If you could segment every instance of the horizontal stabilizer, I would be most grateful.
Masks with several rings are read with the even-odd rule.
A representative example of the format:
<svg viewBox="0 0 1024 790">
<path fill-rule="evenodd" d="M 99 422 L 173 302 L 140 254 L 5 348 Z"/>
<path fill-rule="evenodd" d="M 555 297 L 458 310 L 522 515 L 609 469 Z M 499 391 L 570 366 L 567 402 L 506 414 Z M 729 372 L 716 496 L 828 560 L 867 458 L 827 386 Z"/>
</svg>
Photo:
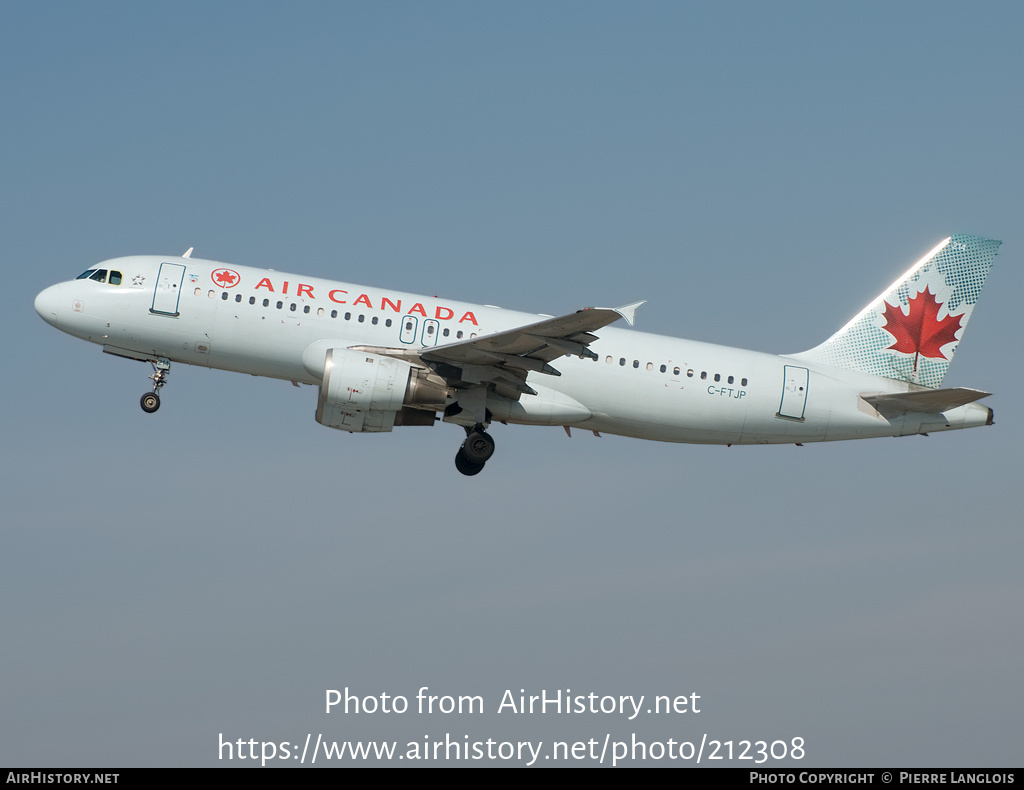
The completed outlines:
<svg viewBox="0 0 1024 790">
<path fill-rule="evenodd" d="M 992 394 L 978 390 L 966 388 L 944 389 L 917 391 L 902 393 L 862 395 L 862 399 L 871 405 L 880 413 L 894 415 L 914 412 L 935 414 L 942 413 L 986 397 Z"/>
</svg>

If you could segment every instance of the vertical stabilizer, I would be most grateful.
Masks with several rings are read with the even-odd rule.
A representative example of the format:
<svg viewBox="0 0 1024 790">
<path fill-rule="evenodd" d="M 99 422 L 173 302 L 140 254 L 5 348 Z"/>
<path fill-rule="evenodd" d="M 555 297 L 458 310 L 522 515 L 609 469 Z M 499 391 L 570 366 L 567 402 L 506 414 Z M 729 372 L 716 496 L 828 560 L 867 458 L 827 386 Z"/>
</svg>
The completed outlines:
<svg viewBox="0 0 1024 790">
<path fill-rule="evenodd" d="M 824 343 L 808 351 L 791 356 L 801 359 L 911 382 L 933 388 L 939 387 L 963 333 L 1001 242 L 976 236 L 954 235 L 939 244 L 890 287 Z"/>
</svg>

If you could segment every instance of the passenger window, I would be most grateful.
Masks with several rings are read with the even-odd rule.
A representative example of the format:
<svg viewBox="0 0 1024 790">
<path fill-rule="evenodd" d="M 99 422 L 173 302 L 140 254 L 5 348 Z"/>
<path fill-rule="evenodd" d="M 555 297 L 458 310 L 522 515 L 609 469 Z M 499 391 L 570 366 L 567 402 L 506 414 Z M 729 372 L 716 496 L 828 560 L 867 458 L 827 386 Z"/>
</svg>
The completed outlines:
<svg viewBox="0 0 1024 790">
<path fill-rule="evenodd" d="M 461 330 L 459 330 L 456 335 L 457 339 L 462 339 L 465 333 Z"/>
<path fill-rule="evenodd" d="M 747 386 L 748 381 L 747 378 L 742 378 L 741 381 L 741 386 Z"/>
<path fill-rule="evenodd" d="M 694 370 L 692 369 L 688 369 L 687 372 L 687 377 L 693 378 L 694 374 Z"/>
<path fill-rule="evenodd" d="M 324 308 L 318 308 L 317 314 L 318 318 L 324 316 L 325 312 Z"/>
<path fill-rule="evenodd" d="M 706 371 L 702 371 L 700 377 L 702 380 L 706 380 L 707 379 L 707 375 Z"/>
<path fill-rule="evenodd" d="M 379 320 L 378 317 L 374 316 L 371 321 L 371 322 L 373 325 L 377 325 Z"/>
<path fill-rule="evenodd" d="M 338 316 L 338 311 L 336 310 L 332 310 L 331 313 L 331 318 L 337 318 Z"/>
<path fill-rule="evenodd" d="M 270 303 L 268 298 L 263 300 L 263 305 L 264 307 L 268 307 Z"/>
<path fill-rule="evenodd" d="M 610 364 L 613 362 L 613 358 L 611 355 L 607 355 L 609 356 L 606 356 L 606 363 Z"/>
<path fill-rule="evenodd" d="M 619 365 L 621 366 L 625 366 L 626 362 L 625 358 L 620 358 L 619 361 Z"/>
<path fill-rule="evenodd" d="M 229 296 L 227 292 L 222 292 L 221 298 L 225 301 L 228 300 L 228 296 Z"/>
<path fill-rule="evenodd" d="M 290 311 L 295 312 L 297 308 L 297 307 L 296 303 L 291 303 L 290 307 Z"/>
<path fill-rule="evenodd" d="M 660 372 L 665 373 L 667 369 L 665 365 L 661 365 L 660 368 Z"/>
<path fill-rule="evenodd" d="M 236 294 L 236 298 L 235 299 L 236 303 L 240 303 L 242 300 L 242 296 L 239 292 L 239 294 Z"/>
<path fill-rule="evenodd" d="M 277 309 L 282 309 L 283 307 L 283 302 L 281 301 L 277 301 L 276 306 Z"/>
<path fill-rule="evenodd" d="M 256 300 L 255 297 L 250 297 L 249 299 L 249 303 L 250 305 L 254 305 Z"/>
<path fill-rule="evenodd" d="M 732 384 L 734 383 L 734 377 L 730 375 L 727 380 L 727 383 Z"/>
<path fill-rule="evenodd" d="M 646 370 L 649 371 L 653 371 L 653 363 L 649 362 L 646 365 Z"/>
<path fill-rule="evenodd" d="M 303 312 L 306 314 L 309 314 L 311 309 L 309 305 L 306 305 L 304 308 Z"/>
<path fill-rule="evenodd" d="M 720 382 L 721 377 L 719 376 L 721 375 L 716 373 L 714 376 L 714 381 L 716 382 Z"/>
<path fill-rule="evenodd" d="M 201 289 L 202 288 L 197 287 L 194 292 L 194 293 L 196 296 L 200 296 L 202 292 Z"/>
<path fill-rule="evenodd" d="M 208 291 L 208 298 L 212 298 L 211 299 L 215 298 L 215 291 L 211 289 L 211 290 Z"/>
<path fill-rule="evenodd" d="M 392 325 L 392 320 L 390 319 L 386 319 L 385 324 L 386 327 L 391 327 Z M 445 334 L 447 337 L 447 331 L 446 329 Z"/>
</svg>

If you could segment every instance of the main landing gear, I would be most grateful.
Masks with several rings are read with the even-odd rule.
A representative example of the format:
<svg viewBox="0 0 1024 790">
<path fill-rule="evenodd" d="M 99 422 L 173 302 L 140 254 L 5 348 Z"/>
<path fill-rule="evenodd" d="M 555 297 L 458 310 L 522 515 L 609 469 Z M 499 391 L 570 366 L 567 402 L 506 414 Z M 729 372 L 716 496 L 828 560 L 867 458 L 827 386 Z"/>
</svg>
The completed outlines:
<svg viewBox="0 0 1024 790">
<path fill-rule="evenodd" d="M 487 433 L 484 426 L 479 424 L 472 428 L 466 428 L 467 437 L 457 453 L 455 459 L 455 464 L 458 471 L 464 475 L 470 476 L 478 474 L 494 453 L 495 445 L 493 438 Z"/>
<path fill-rule="evenodd" d="M 152 413 L 158 410 L 160 406 L 160 402 L 159 391 L 166 383 L 169 376 L 170 364 L 170 360 L 164 357 L 160 357 L 156 362 L 152 363 L 154 374 L 148 377 L 154 381 L 154 387 L 152 392 L 146 393 L 141 397 L 140 402 L 141 408 L 147 413 Z"/>
</svg>

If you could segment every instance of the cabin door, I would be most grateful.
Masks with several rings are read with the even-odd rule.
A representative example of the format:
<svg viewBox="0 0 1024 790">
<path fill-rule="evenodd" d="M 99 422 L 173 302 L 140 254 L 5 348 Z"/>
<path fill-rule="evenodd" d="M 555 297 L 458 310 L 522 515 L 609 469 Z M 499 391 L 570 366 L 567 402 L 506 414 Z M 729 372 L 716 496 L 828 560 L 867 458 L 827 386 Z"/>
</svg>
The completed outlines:
<svg viewBox="0 0 1024 790">
<path fill-rule="evenodd" d="M 186 267 L 180 264 L 162 263 L 158 275 L 151 308 L 151 313 L 173 316 L 179 316 L 178 307 L 183 277 Z"/>
<path fill-rule="evenodd" d="M 809 374 L 806 368 L 787 365 L 784 368 L 784 385 L 780 407 L 777 416 L 796 420 L 804 420 Z"/>
</svg>

